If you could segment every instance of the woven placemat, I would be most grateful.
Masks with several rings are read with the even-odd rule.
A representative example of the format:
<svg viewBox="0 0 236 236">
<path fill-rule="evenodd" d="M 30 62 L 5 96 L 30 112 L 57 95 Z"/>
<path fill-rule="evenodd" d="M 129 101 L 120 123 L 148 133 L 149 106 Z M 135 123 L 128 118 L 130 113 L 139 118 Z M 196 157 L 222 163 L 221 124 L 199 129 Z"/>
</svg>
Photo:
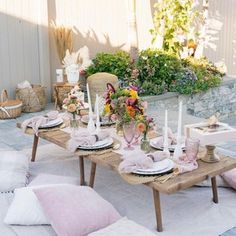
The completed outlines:
<svg viewBox="0 0 236 236">
<path fill-rule="evenodd" d="M 128 174 L 121 173 L 118 171 L 118 167 L 121 161 L 122 161 L 121 156 L 120 154 L 112 152 L 101 155 L 91 155 L 90 158 L 92 160 L 94 159 L 95 162 L 101 162 L 101 163 L 109 166 L 113 168 L 112 169 L 116 170 L 125 181 L 131 184 L 143 184 L 151 182 L 158 181 L 159 183 L 163 183 L 167 181 L 169 179 L 174 177 L 178 174 L 176 170 L 171 170 L 168 172 L 164 174 L 162 174 L 151 176 L 144 176 L 130 173 Z"/>
<path fill-rule="evenodd" d="M 127 182 L 131 184 L 143 184 L 151 182 L 154 182 L 163 183 L 172 178 L 173 178 L 179 174 L 177 169 L 173 169 L 163 174 L 150 176 L 139 175 L 130 173 L 128 174 L 120 173 L 121 177 Z"/>
<path fill-rule="evenodd" d="M 78 149 L 76 150 L 76 154 L 80 156 L 89 156 L 89 159 L 93 160 L 94 159 L 101 159 L 101 162 L 104 158 L 105 159 L 108 157 L 104 154 L 110 153 L 112 153 L 112 155 L 110 154 L 108 155 L 109 157 L 114 155 L 112 151 L 114 150 L 113 147 L 118 143 L 120 143 L 120 141 L 113 137 L 113 144 L 108 147 L 106 147 L 98 149 L 88 150 Z"/>
</svg>

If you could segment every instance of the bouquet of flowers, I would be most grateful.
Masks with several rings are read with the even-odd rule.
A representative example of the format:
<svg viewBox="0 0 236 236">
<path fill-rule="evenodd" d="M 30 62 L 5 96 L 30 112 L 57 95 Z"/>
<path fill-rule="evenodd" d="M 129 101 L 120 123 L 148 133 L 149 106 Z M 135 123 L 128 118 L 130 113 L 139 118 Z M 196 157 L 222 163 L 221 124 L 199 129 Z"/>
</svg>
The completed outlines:
<svg viewBox="0 0 236 236">
<path fill-rule="evenodd" d="M 84 108 L 84 96 L 82 92 L 80 90 L 78 86 L 75 86 L 68 95 L 63 101 L 63 108 L 67 110 L 66 111 L 72 114 L 74 121 L 76 118 L 76 114 L 78 113 L 79 109 Z"/>
<path fill-rule="evenodd" d="M 147 138 L 147 134 L 149 130 L 153 128 L 154 124 L 153 118 L 149 117 L 148 118 L 145 114 L 144 116 L 140 116 L 138 121 L 137 122 L 137 128 L 141 134 L 142 132 L 143 134 L 143 139 L 146 140 Z"/>
<path fill-rule="evenodd" d="M 132 120 L 138 120 L 139 116 L 143 116 L 146 103 L 142 101 L 141 100 L 138 95 L 138 88 L 135 86 L 128 86 L 130 87 L 124 89 L 120 88 L 116 90 L 114 88 L 109 82 L 107 85 L 107 91 L 105 94 L 105 106 L 104 111 L 105 115 L 110 117 L 109 118 L 113 121 L 118 121 L 122 123 L 128 122 Z"/>
</svg>

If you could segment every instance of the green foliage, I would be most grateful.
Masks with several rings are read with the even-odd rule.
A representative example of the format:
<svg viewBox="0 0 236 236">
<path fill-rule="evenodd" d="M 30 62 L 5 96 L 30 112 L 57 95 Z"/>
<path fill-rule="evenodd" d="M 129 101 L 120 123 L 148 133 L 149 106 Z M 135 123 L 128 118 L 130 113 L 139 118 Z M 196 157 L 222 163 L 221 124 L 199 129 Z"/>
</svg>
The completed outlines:
<svg viewBox="0 0 236 236">
<path fill-rule="evenodd" d="M 98 72 L 105 72 L 113 74 L 117 76 L 120 80 L 124 80 L 129 77 L 130 77 L 132 68 L 132 65 L 130 55 L 126 52 L 122 51 L 118 51 L 118 52 L 114 54 L 106 53 L 98 53 L 94 59 L 93 60 L 93 64 L 86 69 L 86 72 L 88 76 L 89 76 Z"/>
<path fill-rule="evenodd" d="M 205 58 L 200 59 L 196 59 L 191 57 L 185 60 L 182 60 L 182 64 L 185 69 L 184 70 L 184 76 L 180 79 L 172 82 L 170 86 L 170 91 L 173 91 L 178 92 L 182 94 L 190 94 L 205 91 L 213 87 L 219 86 L 221 82 L 223 74 L 219 72 L 215 66 Z"/>
<path fill-rule="evenodd" d="M 222 75 L 213 64 L 209 62 L 206 58 L 196 59 L 190 56 L 188 59 L 182 60 L 173 54 L 158 50 L 150 49 L 140 51 L 139 56 L 136 64 L 131 63 L 131 60 L 128 53 L 119 51 L 115 54 L 102 53 L 98 53 L 93 61 L 94 64 L 89 67 L 86 72 L 89 75 L 99 72 L 108 72 L 117 75 L 122 85 L 127 86 L 128 83 L 138 85 L 140 88 L 139 94 L 144 95 L 157 95 L 168 91 L 173 92 L 177 92 L 183 94 L 192 94 L 207 90 L 212 87 L 219 86 L 221 81 Z M 117 94 L 120 96 L 125 96 L 125 94 Z M 121 93 L 125 92 L 121 89 Z"/>
<path fill-rule="evenodd" d="M 162 0 L 155 4 L 154 22 L 155 28 L 150 30 L 153 37 L 152 42 L 153 44 L 157 39 L 158 34 L 163 38 L 163 43 L 162 50 L 173 53 L 179 56 L 179 52 L 183 50 L 182 49 L 184 45 L 184 40 L 187 41 L 191 30 L 191 27 L 196 23 L 196 19 L 199 14 L 195 7 L 195 0 Z"/>
<path fill-rule="evenodd" d="M 149 49 L 141 51 L 137 63 L 137 68 L 139 72 L 138 80 L 138 84 L 141 88 L 141 94 L 149 95 L 153 95 L 160 94 L 168 90 L 169 86 L 173 81 L 178 80 L 182 76 L 181 72 L 182 68 L 181 61 L 175 56 L 171 54 L 156 50 Z"/>
</svg>

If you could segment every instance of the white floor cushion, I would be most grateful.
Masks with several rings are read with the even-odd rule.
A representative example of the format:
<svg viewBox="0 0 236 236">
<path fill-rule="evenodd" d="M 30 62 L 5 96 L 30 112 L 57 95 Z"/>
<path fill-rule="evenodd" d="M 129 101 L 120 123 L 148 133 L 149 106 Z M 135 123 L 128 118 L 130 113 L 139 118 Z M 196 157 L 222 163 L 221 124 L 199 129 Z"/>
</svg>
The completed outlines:
<svg viewBox="0 0 236 236">
<path fill-rule="evenodd" d="M 87 236 L 154 236 L 156 235 L 146 228 L 124 217 L 124 218 L 121 219 L 105 228 L 98 231 L 92 233 Z"/>
<path fill-rule="evenodd" d="M 12 191 L 16 188 L 20 188 L 21 187 L 26 186 L 27 180 L 27 176 L 29 167 L 29 163 L 28 158 L 26 155 L 21 153 L 17 151 L 1 151 L 0 154 L 0 192 L 3 192 Z"/>
<path fill-rule="evenodd" d="M 32 189 L 39 188 L 54 185 L 69 184 L 78 185 L 78 179 L 73 177 L 67 176 L 63 176 L 47 174 L 40 174 L 30 183 L 29 187 L 19 188 L 15 189 L 14 193 L 14 197 L 12 202 L 9 208 L 6 216 L 4 220 L 4 224 L 19 225 L 41 225 L 50 224 L 49 220 L 47 219 L 35 194 Z"/>
<path fill-rule="evenodd" d="M 50 224 L 48 220 L 45 216 L 38 200 L 33 191 L 31 187 L 26 187 L 24 188 L 20 188 L 15 190 L 14 194 L 14 198 L 9 208 L 6 216 L 4 220 L 5 225 L 6 224 L 21 225 L 35 225 Z"/>
</svg>

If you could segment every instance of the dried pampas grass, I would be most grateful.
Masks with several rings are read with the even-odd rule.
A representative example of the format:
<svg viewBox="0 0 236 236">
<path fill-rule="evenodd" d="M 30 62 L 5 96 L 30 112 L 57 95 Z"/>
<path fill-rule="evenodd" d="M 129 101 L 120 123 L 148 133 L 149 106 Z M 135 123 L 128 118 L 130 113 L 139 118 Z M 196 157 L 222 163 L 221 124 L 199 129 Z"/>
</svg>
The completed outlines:
<svg viewBox="0 0 236 236">
<path fill-rule="evenodd" d="M 58 25 L 53 21 L 51 21 L 51 26 L 53 30 L 58 55 L 61 63 L 62 63 L 66 53 L 67 48 L 71 54 L 73 49 L 72 34 L 72 27 L 66 27 L 62 25 Z"/>
</svg>

